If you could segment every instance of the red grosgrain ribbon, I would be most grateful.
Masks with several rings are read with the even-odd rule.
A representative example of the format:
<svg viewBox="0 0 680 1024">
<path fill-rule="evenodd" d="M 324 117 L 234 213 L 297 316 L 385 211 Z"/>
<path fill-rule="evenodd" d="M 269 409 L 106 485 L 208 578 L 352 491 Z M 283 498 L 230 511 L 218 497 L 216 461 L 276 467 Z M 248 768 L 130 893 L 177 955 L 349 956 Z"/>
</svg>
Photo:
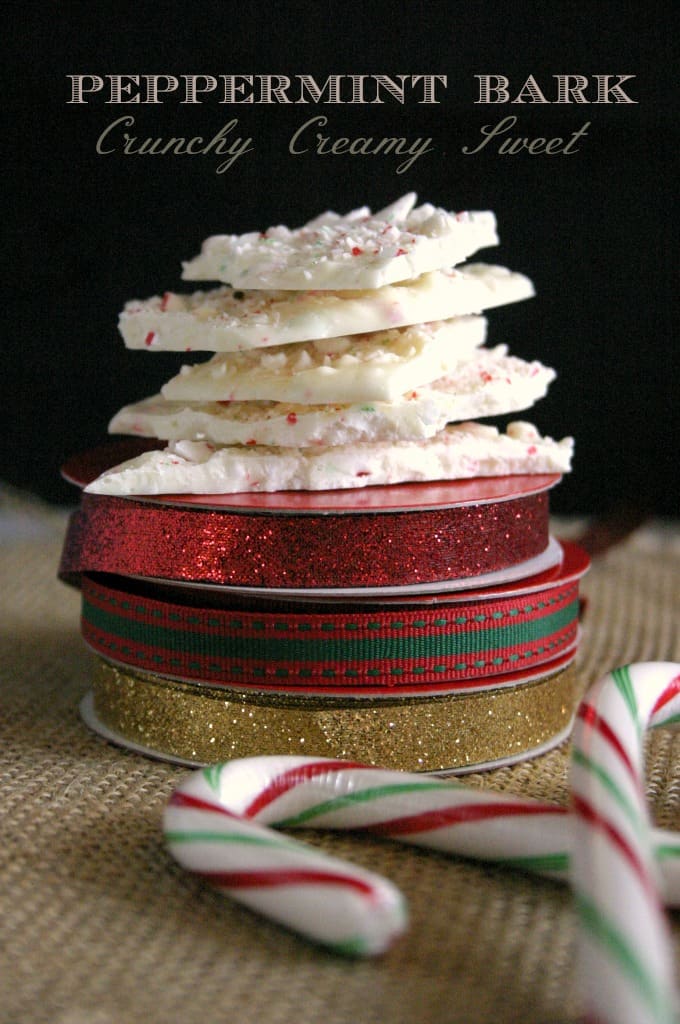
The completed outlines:
<svg viewBox="0 0 680 1024">
<path fill-rule="evenodd" d="M 203 682 L 212 685 L 284 692 L 367 694 L 412 691 L 441 692 L 495 685 L 497 676 L 543 665 L 576 646 L 579 606 L 578 578 L 564 578 L 532 592 L 481 600 L 477 597 L 447 605 L 385 606 L 369 610 L 312 606 L 315 610 L 295 611 L 197 606 L 195 596 L 186 603 L 166 600 L 157 586 L 152 593 L 131 581 L 92 578 L 86 574 L 82 576 L 82 634 L 89 647 L 116 663 L 178 679 Z"/>
<path fill-rule="evenodd" d="M 503 501 L 444 508 L 378 513 L 289 515 L 176 505 L 83 493 L 79 510 L 73 514 L 66 537 L 60 572 L 62 578 L 73 580 L 81 573 L 101 572 L 122 575 L 247 587 L 297 588 L 339 588 L 400 586 L 447 581 L 499 571 L 541 554 L 548 546 L 548 491 Z"/>
</svg>

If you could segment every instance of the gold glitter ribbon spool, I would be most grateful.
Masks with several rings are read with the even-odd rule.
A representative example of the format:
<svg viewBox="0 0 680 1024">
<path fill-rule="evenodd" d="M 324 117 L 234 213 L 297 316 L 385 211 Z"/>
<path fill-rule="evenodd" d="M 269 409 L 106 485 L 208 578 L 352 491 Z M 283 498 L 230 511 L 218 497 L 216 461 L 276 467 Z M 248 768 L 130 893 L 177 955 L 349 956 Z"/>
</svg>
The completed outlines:
<svg viewBox="0 0 680 1024">
<path fill-rule="evenodd" d="M 150 673 L 125 670 L 97 657 L 91 697 L 83 704 L 83 716 L 90 726 L 110 740 L 152 756 L 195 766 L 241 757 L 279 754 L 303 754 L 340 758 L 404 771 L 461 772 L 506 764 L 542 753 L 559 743 L 570 730 L 578 694 L 573 661 L 530 682 L 465 695 L 367 700 L 261 695 L 174 681 Z"/>
</svg>

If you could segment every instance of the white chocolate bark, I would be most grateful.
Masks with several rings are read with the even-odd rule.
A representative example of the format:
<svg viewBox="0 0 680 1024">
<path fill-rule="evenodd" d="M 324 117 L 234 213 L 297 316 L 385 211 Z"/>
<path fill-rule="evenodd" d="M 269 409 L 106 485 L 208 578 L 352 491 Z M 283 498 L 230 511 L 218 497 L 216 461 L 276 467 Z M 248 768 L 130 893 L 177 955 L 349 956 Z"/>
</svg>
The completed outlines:
<svg viewBox="0 0 680 1024">
<path fill-rule="evenodd" d="M 408 482 L 528 473 L 561 473 L 569 471 L 573 446 L 571 437 L 558 442 L 542 437 L 531 423 L 517 422 L 509 425 L 504 435 L 494 427 L 473 423 L 453 424 L 428 441 L 345 445 L 331 448 L 279 449 L 264 447 L 216 447 L 205 442 L 182 441 L 173 443 L 163 451 L 148 452 L 105 472 L 86 488 L 88 492 L 113 495 L 185 493 L 202 494 L 228 494 L 257 491 L 268 492 L 291 490 L 331 490 Z"/>
<path fill-rule="evenodd" d="M 434 381 L 451 372 L 484 342 L 487 322 L 481 317 L 460 317 L 447 321 L 430 323 L 369 334 L 318 340 L 239 353 L 219 353 L 206 362 L 182 367 L 180 373 L 161 388 L 164 398 L 172 400 L 214 401 L 269 400 L 307 404 L 391 401 L 413 388 Z"/>
<path fill-rule="evenodd" d="M 186 403 L 169 401 L 158 395 L 125 407 L 118 412 L 109 425 L 109 432 L 172 440 L 204 440 L 212 443 L 296 447 L 345 445 L 350 443 L 426 439 L 439 432 L 449 422 L 517 412 L 528 408 L 545 395 L 549 384 L 555 377 L 554 371 L 535 361 L 530 363 L 507 355 L 505 345 L 491 350 L 481 349 L 448 376 L 427 386 L 411 390 L 392 402 L 314 405 L 259 401 Z"/>
<path fill-rule="evenodd" d="M 459 269 L 436 271 L 374 290 L 344 291 L 241 291 L 225 286 L 216 289 L 188 294 L 167 293 L 144 300 L 133 300 L 127 303 L 119 319 L 119 329 L 127 348 L 178 352 L 201 351 L 228 352 L 369 332 L 477 313 L 484 309 L 529 298 L 535 293 L 528 277 L 499 266 L 472 263 Z"/>
<path fill-rule="evenodd" d="M 280 226 L 241 235 L 217 235 L 206 239 L 198 256 L 183 264 L 183 280 L 220 280 L 238 289 L 375 289 L 394 282 L 415 278 L 430 271 L 450 267 L 462 262 L 478 250 L 498 243 L 495 218 L 491 211 L 451 213 L 427 203 L 415 208 L 416 194 L 409 193 L 386 208 L 374 214 L 365 206 L 344 216 L 329 211 L 297 229 Z"/>
</svg>

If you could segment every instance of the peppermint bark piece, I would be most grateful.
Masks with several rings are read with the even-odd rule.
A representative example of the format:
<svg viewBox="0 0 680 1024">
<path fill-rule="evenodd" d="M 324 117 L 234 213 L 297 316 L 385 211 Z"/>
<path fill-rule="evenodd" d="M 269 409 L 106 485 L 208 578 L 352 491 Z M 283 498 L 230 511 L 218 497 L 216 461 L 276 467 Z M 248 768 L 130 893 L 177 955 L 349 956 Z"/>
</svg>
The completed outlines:
<svg viewBox="0 0 680 1024">
<path fill-rule="evenodd" d="M 269 400 L 307 404 L 391 401 L 411 389 L 438 379 L 451 371 L 484 343 L 487 323 L 482 317 L 461 317 L 446 321 L 429 323 L 369 334 L 319 340 L 240 353 L 219 353 L 206 362 L 182 367 L 180 372 L 161 388 L 163 396 L 172 400 L 215 401 Z"/>
<path fill-rule="evenodd" d="M 410 281 L 399 282 L 373 290 L 324 291 L 238 290 L 227 286 L 185 294 L 170 292 L 144 300 L 130 300 L 119 316 L 119 329 L 127 348 L 153 351 L 198 351 L 231 352 L 311 340 L 365 333 L 477 313 L 485 309 L 529 298 L 535 294 L 531 281 L 523 275 L 495 265 L 471 264 L 463 267 L 430 272 Z"/>
<path fill-rule="evenodd" d="M 491 211 L 452 213 L 428 203 L 416 207 L 416 193 L 410 193 L 374 215 L 367 206 L 343 215 L 328 211 L 301 227 L 292 229 L 282 225 L 241 235 L 215 235 L 205 240 L 199 255 L 183 264 L 183 280 L 215 280 L 230 284 L 235 288 L 280 289 L 375 289 L 394 282 L 415 278 L 426 272 L 453 266 L 466 260 L 478 250 L 498 243 L 495 216 Z"/>
<path fill-rule="evenodd" d="M 109 432 L 172 440 L 204 440 L 214 443 L 292 447 L 329 446 L 378 441 L 420 440 L 433 436 L 449 422 L 513 413 L 528 408 L 545 395 L 556 372 L 536 361 L 528 362 L 507 355 L 506 346 L 498 346 L 492 350 L 481 349 L 449 375 L 429 385 L 413 389 L 391 402 L 309 405 L 268 401 L 216 402 L 193 402 L 170 401 L 158 395 L 125 407 L 116 414 L 109 425 Z"/>
<path fill-rule="evenodd" d="M 494 427 L 477 423 L 451 425 L 431 439 L 419 442 L 375 443 L 306 449 L 290 448 L 215 446 L 204 442 L 176 441 L 163 451 L 150 451 L 102 474 L 86 488 L 87 492 L 113 495 L 152 494 L 223 494 L 296 490 L 333 490 L 417 481 L 445 480 L 532 473 L 564 473 L 570 469 L 573 446 L 571 437 L 557 442 L 540 436 L 534 425 L 520 421 L 510 424 L 504 434 Z"/>
</svg>

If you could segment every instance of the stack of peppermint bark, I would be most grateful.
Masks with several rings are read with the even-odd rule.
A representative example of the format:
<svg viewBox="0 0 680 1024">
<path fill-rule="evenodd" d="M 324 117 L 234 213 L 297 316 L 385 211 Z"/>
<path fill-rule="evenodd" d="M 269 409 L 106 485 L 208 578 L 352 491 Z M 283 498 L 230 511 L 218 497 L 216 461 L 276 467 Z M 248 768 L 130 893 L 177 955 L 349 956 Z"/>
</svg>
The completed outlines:
<svg viewBox="0 0 680 1024">
<path fill-rule="evenodd" d="M 363 207 L 343 217 L 328 212 L 296 231 L 281 226 L 241 236 L 217 236 L 207 239 L 199 256 L 184 265 L 184 280 L 226 282 L 220 288 L 127 303 L 119 323 L 127 347 L 150 351 L 214 352 L 212 359 L 186 366 L 155 396 L 122 409 L 110 424 L 110 432 L 155 437 L 169 442 L 165 451 L 147 453 L 100 476 L 88 490 L 106 494 L 233 493 L 248 491 L 330 490 L 417 481 L 568 471 L 572 452 L 571 438 L 556 443 L 525 422 L 510 423 L 505 433 L 476 419 L 526 409 L 543 396 L 555 373 L 537 362 L 528 363 L 508 354 L 505 346 L 484 347 L 487 324 L 479 311 L 532 296 L 529 279 L 499 266 L 479 264 L 456 266 L 480 249 L 498 243 L 492 212 L 451 214 L 427 204 L 417 207 L 411 193 L 376 215 Z"/>
<path fill-rule="evenodd" d="M 119 410 L 109 431 L 132 436 L 132 458 L 102 448 L 75 458 L 64 473 L 85 490 L 68 528 L 60 573 L 82 589 L 82 635 L 98 659 L 82 715 L 97 733 L 144 753 L 192 764 L 263 754 L 328 756 L 407 770 L 461 772 L 534 756 L 563 739 L 570 727 L 577 693 L 573 665 L 578 642 L 579 580 L 588 565 L 584 552 L 549 536 L 548 492 L 570 467 L 572 440 L 543 438 L 528 421 L 512 421 L 503 432 L 483 419 L 523 411 L 543 396 L 555 372 L 509 355 L 504 345 L 485 347 L 486 321 L 479 311 L 532 296 L 531 281 L 500 266 L 466 262 L 478 250 L 498 243 L 493 213 L 447 213 L 408 195 L 376 214 L 363 207 L 345 216 L 327 212 L 298 230 L 278 227 L 242 236 L 213 236 L 184 268 L 184 280 L 213 282 L 211 287 L 128 302 L 120 318 L 120 331 L 131 350 L 213 353 L 182 367 L 158 394 Z"/>
</svg>

